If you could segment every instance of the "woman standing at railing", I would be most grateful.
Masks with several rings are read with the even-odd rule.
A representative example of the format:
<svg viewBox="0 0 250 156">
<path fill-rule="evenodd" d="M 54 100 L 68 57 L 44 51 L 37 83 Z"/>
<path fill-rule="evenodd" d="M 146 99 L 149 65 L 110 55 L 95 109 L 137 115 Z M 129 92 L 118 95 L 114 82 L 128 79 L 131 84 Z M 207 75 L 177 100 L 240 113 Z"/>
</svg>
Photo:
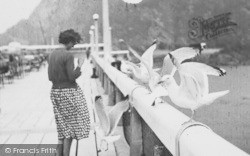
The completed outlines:
<svg viewBox="0 0 250 156">
<path fill-rule="evenodd" d="M 83 92 L 80 88 L 76 82 L 76 80 L 81 74 L 81 67 L 84 61 L 83 58 L 78 59 L 78 64 L 76 68 L 74 68 L 74 59 L 73 54 L 69 51 L 75 44 L 79 43 L 81 39 L 80 35 L 76 32 L 71 29 L 60 33 L 59 38 L 59 43 L 63 44 L 65 48 L 64 49 L 52 52 L 49 57 L 49 61 L 48 71 L 49 79 L 53 84 L 51 92 L 51 99 L 53 104 L 55 119 L 56 120 L 59 143 L 57 154 L 59 156 L 68 156 L 70 151 L 70 147 L 73 139 L 77 139 L 77 140 L 89 137 L 90 123 L 90 119 L 88 110 L 85 98 Z"/>
</svg>

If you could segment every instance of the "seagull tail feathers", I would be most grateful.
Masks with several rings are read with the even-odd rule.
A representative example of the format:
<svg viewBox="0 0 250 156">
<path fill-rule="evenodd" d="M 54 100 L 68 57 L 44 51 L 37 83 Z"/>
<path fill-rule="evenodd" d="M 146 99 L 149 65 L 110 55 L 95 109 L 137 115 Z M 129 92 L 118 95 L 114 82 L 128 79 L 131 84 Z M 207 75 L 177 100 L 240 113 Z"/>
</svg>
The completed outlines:
<svg viewBox="0 0 250 156">
<path fill-rule="evenodd" d="M 224 90 L 226 91 L 222 91 L 211 93 L 210 93 L 204 97 L 201 103 L 203 103 L 205 105 L 209 105 L 215 101 L 217 99 L 223 96 L 224 96 L 230 92 L 229 90 Z"/>
</svg>

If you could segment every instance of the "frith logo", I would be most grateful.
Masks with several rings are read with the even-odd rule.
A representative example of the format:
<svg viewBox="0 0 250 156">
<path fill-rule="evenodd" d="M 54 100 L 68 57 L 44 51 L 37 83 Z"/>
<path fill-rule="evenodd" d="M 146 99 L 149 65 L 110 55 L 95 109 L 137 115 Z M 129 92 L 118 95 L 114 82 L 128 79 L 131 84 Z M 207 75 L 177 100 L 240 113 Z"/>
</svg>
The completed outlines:
<svg viewBox="0 0 250 156">
<path fill-rule="evenodd" d="M 227 34 L 234 32 L 234 28 L 238 25 L 236 23 L 231 21 L 231 12 L 229 12 L 227 13 L 221 14 L 208 19 L 204 19 L 201 17 L 197 17 L 193 18 L 188 22 L 190 29 L 188 33 L 189 38 L 192 39 L 197 39 L 208 40 Z"/>
</svg>

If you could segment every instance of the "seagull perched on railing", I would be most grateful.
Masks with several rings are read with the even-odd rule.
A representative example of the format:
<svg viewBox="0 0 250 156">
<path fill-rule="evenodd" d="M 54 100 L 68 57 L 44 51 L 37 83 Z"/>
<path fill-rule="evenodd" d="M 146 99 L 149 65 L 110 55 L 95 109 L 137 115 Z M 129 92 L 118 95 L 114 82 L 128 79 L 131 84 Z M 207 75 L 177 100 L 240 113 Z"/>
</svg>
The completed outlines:
<svg viewBox="0 0 250 156">
<path fill-rule="evenodd" d="M 141 82 L 145 84 L 148 84 L 150 77 L 149 73 L 147 68 L 153 68 L 153 53 L 156 48 L 156 42 L 155 42 L 144 52 L 142 56 L 141 56 L 131 47 L 122 39 L 120 39 L 119 42 L 124 43 L 127 47 L 130 52 L 138 59 L 140 60 L 140 63 L 136 64 L 133 63 L 129 61 L 125 61 L 130 67 L 134 67 L 132 68 L 132 72 L 135 78 L 137 78 Z"/>
<path fill-rule="evenodd" d="M 180 77 L 180 85 L 178 85 L 173 77 L 173 71 L 171 75 L 167 75 L 163 76 L 161 80 L 165 82 L 162 84 L 164 84 L 166 88 L 169 92 L 169 96 L 172 102 L 178 106 L 184 108 L 190 109 L 192 110 L 192 114 L 190 120 L 187 122 L 193 121 L 193 118 L 197 109 L 205 105 L 208 105 L 212 103 L 218 98 L 223 96 L 229 93 L 229 90 L 221 91 L 219 92 L 209 93 L 209 90 L 208 75 L 221 76 L 223 76 L 227 73 L 224 69 L 216 67 L 209 66 L 205 64 L 196 62 L 189 62 L 179 63 L 177 59 L 172 55 L 171 54 L 169 55 L 179 73 Z"/>
<path fill-rule="evenodd" d="M 96 96 L 95 99 L 95 106 L 96 112 L 98 116 L 100 123 L 100 127 L 98 128 L 97 126 L 95 129 L 97 134 L 101 139 L 101 149 L 102 147 L 102 143 L 105 142 L 106 144 L 106 149 L 104 150 L 108 150 L 108 144 L 112 142 L 117 141 L 120 137 L 120 135 L 116 135 L 114 136 L 113 134 L 123 113 L 129 108 L 129 104 L 128 100 L 126 100 L 119 102 L 112 107 L 109 112 L 106 112 L 104 107 L 103 100 L 101 96 Z"/>
<path fill-rule="evenodd" d="M 159 74 L 153 69 L 153 54 L 157 46 L 157 41 L 155 40 L 148 49 L 144 52 L 142 56 L 139 56 L 137 52 L 123 41 L 124 40 L 120 40 L 120 42 L 124 42 L 127 46 L 128 50 L 138 59 L 140 60 L 140 63 L 137 65 L 131 62 L 126 62 L 129 64 L 134 67 L 133 73 L 137 79 L 141 80 L 148 85 L 150 90 L 151 90 L 151 95 L 153 98 L 153 105 L 155 104 L 155 100 L 160 97 L 167 96 L 168 94 L 167 90 L 159 83 L 161 78 Z"/>
</svg>

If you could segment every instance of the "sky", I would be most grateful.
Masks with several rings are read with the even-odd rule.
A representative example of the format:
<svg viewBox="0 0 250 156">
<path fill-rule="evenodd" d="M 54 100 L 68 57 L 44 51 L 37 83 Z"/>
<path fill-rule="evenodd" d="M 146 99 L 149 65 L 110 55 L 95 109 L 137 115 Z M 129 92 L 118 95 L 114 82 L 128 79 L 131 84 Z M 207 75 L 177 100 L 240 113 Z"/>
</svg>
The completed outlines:
<svg viewBox="0 0 250 156">
<path fill-rule="evenodd" d="M 27 19 L 36 7 L 37 7 L 41 0 L 0 0 L 0 33 L 3 33 L 9 28 L 17 23 L 22 19 Z"/>
</svg>

